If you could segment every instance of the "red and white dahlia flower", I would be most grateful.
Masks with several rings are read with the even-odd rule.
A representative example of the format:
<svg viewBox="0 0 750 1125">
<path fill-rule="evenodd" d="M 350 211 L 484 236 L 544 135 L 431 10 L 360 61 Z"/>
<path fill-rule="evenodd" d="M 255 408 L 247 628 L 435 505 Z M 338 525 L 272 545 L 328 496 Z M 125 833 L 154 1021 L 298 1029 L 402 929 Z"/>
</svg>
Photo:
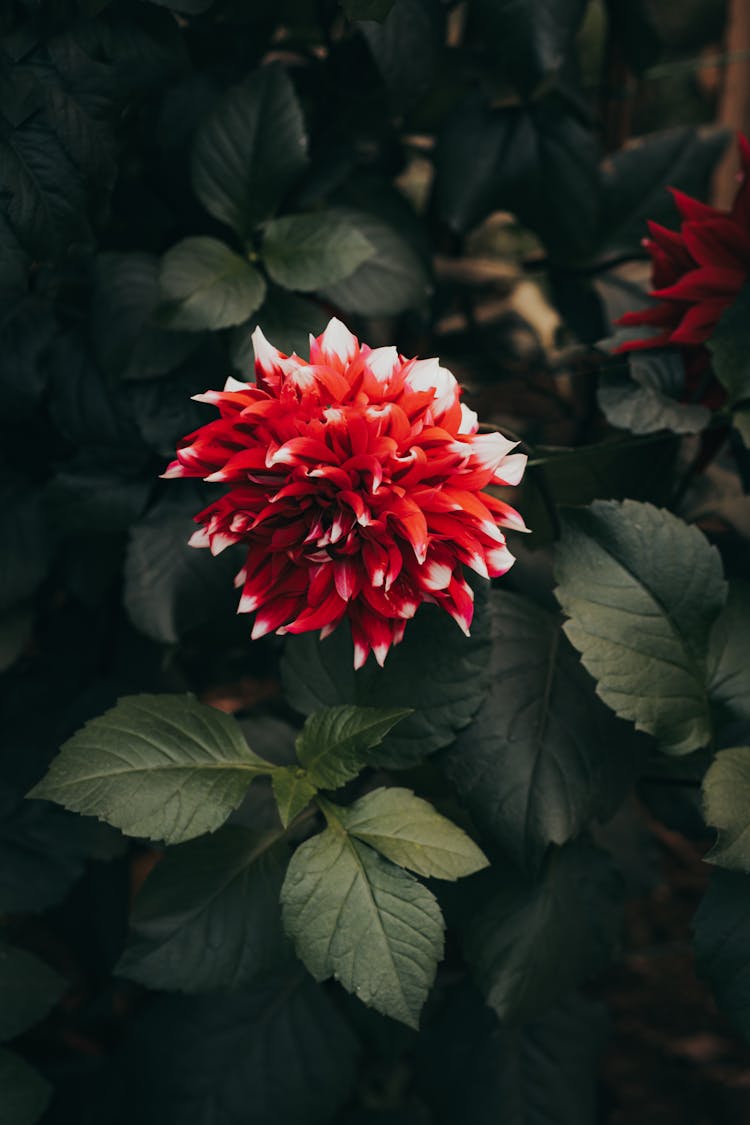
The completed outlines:
<svg viewBox="0 0 750 1125">
<path fill-rule="evenodd" d="M 339 320 L 333 318 L 321 336 L 310 340 L 310 361 L 280 353 L 255 329 L 256 384 L 229 379 L 223 391 L 210 391 L 195 398 L 217 406 L 221 416 L 184 438 L 164 477 L 197 477 L 230 485 L 227 493 L 194 518 L 202 525 L 189 542 L 196 547 L 208 546 L 215 555 L 234 542 L 248 546 L 247 560 L 235 581 L 243 589 L 237 612 L 257 612 L 252 637 L 319 630 L 324 638 L 346 617 L 353 634 L 355 667 L 361 667 L 371 650 L 380 666 L 422 601 L 445 608 L 468 635 L 473 613 L 473 593 L 463 574 L 464 565 L 485 577 L 502 575 L 514 563 L 500 528 L 526 530 L 519 514 L 511 506 L 482 491 L 488 484 L 517 485 L 527 460 L 501 433 L 477 434 L 477 416 L 459 401 L 461 391 L 453 375 L 435 360 L 404 359 L 393 346 L 374 349 L 360 343 Z"/>
<path fill-rule="evenodd" d="M 736 300 L 750 273 L 750 143 L 743 135 L 738 138 L 742 167 L 736 196 L 730 211 L 721 211 L 671 188 L 680 216 L 680 230 L 673 231 L 651 221 L 648 225 L 651 238 L 643 240 L 652 260 L 653 297 L 658 303 L 645 309 L 627 313 L 617 323 L 626 326 L 647 326 L 658 330 L 650 336 L 621 344 L 617 350 L 624 351 L 674 345 L 693 347 L 703 345 L 712 334 L 725 308 Z"/>
</svg>

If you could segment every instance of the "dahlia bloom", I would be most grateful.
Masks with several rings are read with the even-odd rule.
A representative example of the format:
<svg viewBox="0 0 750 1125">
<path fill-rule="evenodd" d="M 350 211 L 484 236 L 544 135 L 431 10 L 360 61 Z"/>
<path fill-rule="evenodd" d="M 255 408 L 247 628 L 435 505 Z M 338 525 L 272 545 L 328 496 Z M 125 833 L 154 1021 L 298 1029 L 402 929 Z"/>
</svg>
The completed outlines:
<svg viewBox="0 0 750 1125">
<path fill-rule="evenodd" d="M 704 344 L 712 334 L 725 308 L 735 301 L 750 272 L 750 142 L 740 135 L 739 144 L 742 166 L 738 191 L 730 212 L 720 211 L 671 188 L 681 218 L 680 231 L 673 231 L 653 222 L 648 223 L 651 238 L 643 240 L 652 260 L 653 297 L 658 303 L 645 309 L 631 312 L 620 318 L 619 324 L 627 326 L 649 326 L 660 330 L 646 339 L 625 342 L 618 347 L 619 351 L 674 345 L 700 346 Z"/>
<path fill-rule="evenodd" d="M 227 493 L 195 517 L 201 526 L 189 542 L 217 553 L 235 542 L 247 546 L 247 559 L 235 582 L 243 590 L 237 612 L 257 612 L 251 637 L 318 630 L 327 637 L 345 617 L 351 622 L 356 667 L 362 666 L 371 650 L 381 666 L 391 645 L 401 642 L 406 624 L 423 602 L 435 603 L 449 613 L 468 635 L 473 613 L 473 593 L 463 574 L 464 565 L 485 577 L 502 575 L 514 563 L 500 528 L 526 530 L 519 514 L 511 506 L 482 491 L 488 484 L 513 485 L 521 480 L 526 460 L 501 433 L 477 434 L 477 416 L 459 401 L 460 389 L 453 375 L 435 360 L 404 359 L 393 346 L 374 349 L 360 343 L 339 320 L 332 319 L 320 337 L 310 339 L 310 361 L 278 352 L 257 328 L 254 334 L 256 384 L 229 379 L 223 391 L 210 391 L 195 398 L 217 406 L 221 417 L 184 438 L 164 477 L 197 477 L 229 485 Z"/>
</svg>

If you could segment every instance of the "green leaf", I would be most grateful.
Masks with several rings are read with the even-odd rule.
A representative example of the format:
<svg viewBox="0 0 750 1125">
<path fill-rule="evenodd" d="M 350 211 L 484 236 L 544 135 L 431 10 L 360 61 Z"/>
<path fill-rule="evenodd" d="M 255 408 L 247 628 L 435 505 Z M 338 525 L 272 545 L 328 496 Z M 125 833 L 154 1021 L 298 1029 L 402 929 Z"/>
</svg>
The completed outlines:
<svg viewBox="0 0 750 1125">
<path fill-rule="evenodd" d="M 750 285 L 746 284 L 740 292 L 736 300 L 725 310 L 708 343 L 712 358 L 712 366 L 718 380 L 727 391 L 729 408 L 750 403 Z M 749 427 L 746 410 L 739 410 L 733 420 L 746 446 Z"/>
<path fill-rule="evenodd" d="M 423 306 L 431 292 L 431 280 L 424 262 L 410 243 L 391 225 L 379 217 L 368 213 L 347 208 L 337 208 L 328 212 L 349 223 L 373 248 L 373 253 L 344 281 L 321 287 L 321 295 L 347 312 L 370 316 L 392 316 L 411 308 Z"/>
<path fill-rule="evenodd" d="M 305 809 L 315 796 L 317 792 L 316 786 L 310 781 L 306 770 L 292 766 L 281 766 L 273 770 L 272 777 L 272 786 L 282 824 L 285 829 L 297 815 Z"/>
<path fill-rule="evenodd" d="M 209 501 L 192 490 L 184 495 L 164 497 L 137 523 L 132 526 L 125 559 L 124 603 L 130 620 L 141 632 L 160 643 L 175 643 L 191 636 L 199 629 L 210 628 L 224 633 L 235 629 L 238 636 L 247 635 L 247 625 L 236 616 L 237 594 L 232 581 L 242 562 L 241 553 L 231 548 L 214 558 L 209 551 L 189 546 L 189 540 L 195 529 L 193 514 Z"/>
<path fill-rule="evenodd" d="M 352 20 L 375 20 L 380 21 L 384 20 L 393 6 L 395 0 L 342 0 L 342 7 L 348 18 Z"/>
<path fill-rule="evenodd" d="M 347 703 L 376 708 L 385 699 L 392 707 L 410 708 L 415 712 L 400 721 L 395 731 L 386 736 L 382 746 L 369 755 L 370 763 L 404 768 L 452 742 L 457 732 L 470 722 L 484 697 L 489 681 L 490 639 L 486 581 L 475 583 L 475 615 L 470 638 L 465 637 L 453 621 L 437 607 L 424 605 L 408 624 L 403 642 L 390 651 L 383 670 L 369 662 L 358 673 L 354 673 L 352 644 L 348 629 L 341 627 L 322 643 L 313 633 L 286 638 L 282 677 L 288 702 L 297 710 L 307 715 L 321 708 Z"/>
<path fill-rule="evenodd" d="M 271 774 L 272 767 L 249 749 L 234 718 L 184 695 L 138 695 L 122 698 L 113 709 L 90 721 L 65 743 L 45 778 L 32 790 L 29 796 L 52 800 L 76 812 L 93 815 L 121 829 L 125 834 L 178 843 L 217 829 L 240 803 L 254 777 Z"/>
<path fill-rule="evenodd" d="M 233 330 L 230 336 L 230 353 L 233 367 L 246 378 L 254 378 L 254 351 L 252 343 L 252 334 L 256 325 L 260 325 L 267 339 L 287 355 L 296 352 L 300 355 L 309 355 L 309 334 L 318 335 L 324 330 L 329 316 L 321 307 L 313 302 L 273 286 L 269 289 L 265 302 L 254 318 Z"/>
<path fill-rule="evenodd" d="M 230 226 L 242 239 L 248 239 L 256 225 L 274 213 L 307 164 L 307 137 L 302 113 L 292 85 L 284 70 L 277 66 L 262 66 L 226 93 L 216 109 L 200 126 L 193 143 L 192 175 L 195 192 L 211 215 Z"/>
<path fill-rule="evenodd" d="M 160 1122 L 168 1125 L 224 1125 L 252 1121 L 252 1125 L 326 1125 L 337 1118 L 337 1111 L 350 1095 L 357 1075 L 358 1041 L 325 992 L 295 964 L 293 974 L 270 976 L 252 987 L 227 994 L 193 997 L 179 996 L 156 998 L 132 1027 L 128 1056 L 137 1079 L 127 1086 L 124 1120 L 151 1125 Z"/>
<path fill-rule="evenodd" d="M 668 226 L 674 226 L 679 215 L 668 188 L 673 187 L 700 198 L 705 198 L 708 192 L 713 171 L 727 144 L 728 135 L 724 129 L 696 129 L 691 126 L 661 131 L 633 141 L 620 151 L 608 156 L 602 168 L 603 204 L 600 228 L 600 250 L 621 251 L 638 248 L 647 230 L 647 221 L 652 220 Z M 632 1 L 628 0 L 628 9 L 633 9 Z"/>
<path fill-rule="evenodd" d="M 34 490 L 26 480 L 11 472 L 0 470 L 0 502 L 2 506 L 5 531 L 0 546 L 0 611 L 6 611 L 32 595 L 46 576 L 51 560 L 50 536 L 40 490 Z"/>
<path fill-rule="evenodd" d="M 750 664 L 747 657 L 750 646 L 750 584 L 734 579 L 729 585 L 729 591 L 726 605 L 716 622 L 711 634 L 708 663 L 709 671 L 709 692 L 716 723 L 719 728 L 743 721 L 750 721 Z"/>
<path fill-rule="evenodd" d="M 41 1020 L 59 1000 L 67 988 L 67 982 L 38 958 L 32 954 L 0 941 L 0 1041 L 13 1039 Z"/>
<path fill-rule="evenodd" d="M 474 0 L 471 11 L 475 31 L 481 43 L 496 55 L 503 73 L 523 92 L 530 92 L 546 78 L 559 72 L 569 57 L 575 36 L 586 10 L 586 0 Z"/>
<path fill-rule="evenodd" d="M 333 976 L 367 1005 L 416 1029 L 421 1009 L 434 979 L 437 965 L 443 954 L 443 920 L 435 897 L 411 876 L 347 834 L 334 819 L 332 827 L 302 844 L 291 858 L 281 897 L 284 925 L 302 961 L 318 982 Z"/>
<path fill-rule="evenodd" d="M 226 826 L 210 837 L 194 840 L 169 850 L 147 879 L 137 898 L 130 922 L 131 934 L 115 972 L 154 989 L 195 993 L 223 989 L 237 990 L 272 970 L 290 955 L 282 930 L 278 900 L 289 850 L 275 832 L 263 836 L 240 827 Z"/>
<path fill-rule="evenodd" d="M 615 373 L 601 377 L 597 393 L 598 402 L 607 419 L 612 425 L 636 434 L 648 434 L 664 429 L 680 434 L 697 433 L 704 429 L 711 420 L 711 411 L 705 406 L 679 401 L 684 391 L 684 359 L 677 350 L 661 349 L 657 351 L 632 352 L 628 360 L 630 377 Z"/>
<path fill-rule="evenodd" d="M 33 609 L 30 603 L 23 602 L 12 609 L 3 611 L 0 615 L 0 672 L 4 672 L 13 665 L 24 650 L 30 639 L 34 623 Z"/>
<path fill-rule="evenodd" d="M 360 28 L 388 91 L 390 101 L 396 109 L 410 108 L 427 93 L 436 76 L 445 40 L 445 17 L 439 0 L 396 0 L 383 20 L 371 20 L 366 17 Z"/>
<path fill-rule="evenodd" d="M 313 291 L 345 279 L 374 254 L 374 247 L 351 219 L 335 212 L 322 211 L 309 214 L 291 215 L 271 221 L 265 226 L 262 252 L 265 265 L 271 278 L 286 289 L 305 291 Z"/>
<path fill-rule="evenodd" d="M 92 311 L 91 328 L 96 357 L 103 370 L 113 377 L 125 380 L 147 379 L 171 371 L 183 361 L 197 345 L 196 337 L 189 333 L 173 332 L 160 327 L 154 319 L 161 300 L 159 281 L 159 259 L 154 255 L 137 252 L 124 253 L 105 253 L 98 255 L 95 273 L 95 288 Z"/>
<path fill-rule="evenodd" d="M 709 888 L 693 920 L 696 967 L 699 974 L 710 982 L 721 1010 L 750 1043 L 750 909 L 750 876 L 733 871 L 716 870 L 712 874 Z"/>
<path fill-rule="evenodd" d="M 743 746 L 722 750 L 717 756 L 705 775 L 703 782 L 704 807 L 706 822 L 717 830 L 717 840 L 705 859 L 722 867 L 741 871 L 750 872 L 750 747 Z"/>
<path fill-rule="evenodd" d="M 565 626 L 566 634 L 582 656 L 583 664 L 597 682 L 597 693 L 617 714 L 658 738 L 663 751 L 681 755 L 708 744 L 712 730 L 707 688 L 706 658 L 710 631 L 727 595 L 719 554 L 699 531 L 666 511 L 628 500 L 623 502 L 597 501 L 587 509 L 571 510 L 563 516 L 563 538 L 556 551 L 557 598 L 570 619 Z"/>
<path fill-rule="evenodd" d="M 601 1122 L 597 1097 L 599 1057 L 607 1038 L 608 1020 L 603 1006 L 573 994 L 521 1027 L 504 1027 L 475 991 L 463 984 L 446 989 L 446 1002 L 434 1021 L 421 1033 L 417 1049 L 417 1088 L 434 1113 L 437 1125 L 454 1125 L 458 1120 L 484 1125 L 502 1121 L 502 1125 L 597 1125 Z"/>
<path fill-rule="evenodd" d="M 453 881 L 472 874 L 488 866 L 488 860 L 469 836 L 461 829 L 408 789 L 390 787 L 373 790 L 349 806 L 336 810 L 336 815 L 348 833 L 372 847 L 392 862 L 419 875 Z"/>
<path fill-rule="evenodd" d="M 630 726 L 618 720 L 595 695 L 594 685 L 562 632 L 558 618 L 517 593 L 494 591 L 491 598 L 493 637 L 491 688 L 474 722 L 460 733 L 456 742 L 439 760 L 472 816 L 518 865 L 530 871 L 537 871 L 550 844 L 562 845 L 575 838 L 596 819 L 608 820 L 622 800 L 641 762 L 640 741 Z"/>
<path fill-rule="evenodd" d="M 296 742 L 296 750 L 299 761 L 306 769 L 315 786 L 326 789 L 335 789 L 357 776 L 368 762 L 368 751 L 379 745 L 394 726 L 413 712 L 409 709 L 386 710 L 369 707 L 358 707 L 344 705 L 317 711 L 308 717 Z"/>
<path fill-rule="evenodd" d="M 538 883 L 534 883 L 509 866 L 494 865 L 484 878 L 480 911 L 464 920 L 464 943 L 467 959 L 488 1003 L 505 1023 L 521 1023 L 542 1011 L 560 995 L 597 973 L 608 961 L 621 923 L 621 878 L 606 855 L 581 838 L 550 854 Z"/>
<path fill-rule="evenodd" d="M 0 1088 L 3 1096 L 0 1105 L 0 1125 L 35 1125 L 48 1106 L 52 1093 L 52 1089 L 47 1081 L 34 1069 L 15 1053 L 4 1049 L 0 1049 Z"/>
<path fill-rule="evenodd" d="M 162 295 L 167 304 L 160 309 L 159 322 L 167 327 L 189 331 L 216 330 L 240 324 L 261 305 L 265 295 L 265 282 L 258 270 L 219 240 L 206 237 L 195 237 L 182 240 L 168 251 L 162 261 L 159 279 Z"/>
</svg>

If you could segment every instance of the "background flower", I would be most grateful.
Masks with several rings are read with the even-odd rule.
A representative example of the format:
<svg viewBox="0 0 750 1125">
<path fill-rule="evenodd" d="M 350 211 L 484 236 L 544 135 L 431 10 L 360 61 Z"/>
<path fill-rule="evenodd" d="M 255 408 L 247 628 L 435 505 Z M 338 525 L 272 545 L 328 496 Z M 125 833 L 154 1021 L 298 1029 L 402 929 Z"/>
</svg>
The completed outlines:
<svg viewBox="0 0 750 1125">
<path fill-rule="evenodd" d="M 515 444 L 498 433 L 478 434 L 476 415 L 459 401 L 460 389 L 453 375 L 435 359 L 407 360 L 393 347 L 373 349 L 360 344 L 341 322 L 333 318 L 322 335 L 311 339 L 309 361 L 277 351 L 257 328 L 254 336 L 257 384 L 246 384 L 230 378 L 224 390 L 196 397 L 219 407 L 220 417 L 185 438 L 165 475 L 228 483 L 228 493 L 195 517 L 202 526 L 190 542 L 217 553 L 237 541 L 248 545 L 247 561 L 236 581 L 243 588 L 238 612 L 257 612 L 252 638 L 270 633 L 330 632 L 347 616 L 352 626 L 356 668 L 373 652 L 381 666 L 391 645 L 402 640 L 406 623 L 424 601 L 442 606 L 468 634 L 473 614 L 473 592 L 463 574 L 464 565 L 486 578 L 502 575 L 514 563 L 500 528 L 525 529 L 521 516 L 507 504 L 483 491 L 489 484 L 514 485 L 521 481 L 526 455 L 511 452 Z"/>
</svg>

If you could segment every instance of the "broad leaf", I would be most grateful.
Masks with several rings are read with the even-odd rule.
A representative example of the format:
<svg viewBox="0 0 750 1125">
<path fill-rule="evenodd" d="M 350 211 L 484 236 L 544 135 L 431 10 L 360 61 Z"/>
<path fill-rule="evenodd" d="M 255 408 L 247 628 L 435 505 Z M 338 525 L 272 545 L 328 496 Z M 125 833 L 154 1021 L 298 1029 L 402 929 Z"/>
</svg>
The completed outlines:
<svg viewBox="0 0 750 1125">
<path fill-rule="evenodd" d="M 32 790 L 30 796 L 52 800 L 76 812 L 93 815 L 116 826 L 129 835 L 178 843 L 217 829 L 242 800 L 253 778 L 271 773 L 272 768 L 249 749 L 234 718 L 202 704 L 188 695 L 140 695 L 122 698 L 113 709 L 90 721 L 64 745 L 45 778 Z"/>
<path fill-rule="evenodd" d="M 352 20 L 381 20 L 385 19 L 394 4 L 394 0 L 342 0 L 342 4 L 345 14 Z"/>
<path fill-rule="evenodd" d="M 417 1045 L 417 1086 L 432 1110 L 439 1125 L 454 1125 L 459 1120 L 481 1125 L 595 1125 L 600 1121 L 597 1101 L 598 1057 L 606 1040 L 607 1020 L 603 1007 L 573 994 L 521 1027 L 505 1027 L 475 992 L 464 984 L 447 990 L 446 1000 L 435 1021 L 424 1030 Z"/>
<path fill-rule="evenodd" d="M 747 405 L 750 400 L 750 286 L 746 284 L 734 302 L 725 310 L 708 343 L 712 358 L 712 367 L 719 381 L 727 392 L 729 407 L 742 406 L 746 408 L 737 412 L 735 424 L 746 446 L 750 438 L 750 428 L 747 424 Z"/>
<path fill-rule="evenodd" d="M 476 32 L 481 42 L 495 54 L 505 75 L 524 92 L 530 92 L 545 79 L 559 72 L 569 55 L 575 36 L 586 10 L 586 0 L 475 0 L 471 10 Z"/>
<path fill-rule="evenodd" d="M 238 636 L 248 633 L 248 626 L 236 616 L 237 594 L 232 581 L 242 563 L 242 552 L 229 549 L 216 558 L 208 550 L 191 547 L 188 542 L 196 527 L 191 516 L 210 500 L 209 496 L 199 497 L 192 488 L 186 495 L 166 496 L 141 520 L 132 526 L 125 559 L 124 605 L 133 624 L 152 639 L 164 643 L 173 643 L 183 640 L 199 629 L 209 627 L 225 635 L 228 630 L 235 630 Z"/>
<path fill-rule="evenodd" d="M 197 345 L 196 337 L 188 333 L 172 332 L 158 325 L 154 319 L 161 300 L 159 281 L 159 262 L 155 255 L 133 252 L 129 253 L 103 253 L 97 257 L 96 280 L 91 322 L 93 342 L 99 364 L 109 375 L 127 380 L 148 378 L 166 373 L 180 364 Z"/>
<path fill-rule="evenodd" d="M 288 851 L 275 832 L 262 836 L 242 828 L 226 826 L 210 837 L 192 841 L 170 850 L 147 879 L 136 900 L 130 922 L 132 935 L 115 971 L 154 989 L 193 993 L 223 989 L 238 989 L 268 972 L 291 955 L 284 938 L 278 902 Z"/>
<path fill-rule="evenodd" d="M 289 704 L 306 715 L 321 708 L 346 703 L 376 707 L 385 699 L 391 707 L 412 708 L 414 713 L 401 720 L 370 758 L 371 763 L 405 768 L 450 743 L 457 732 L 469 723 L 484 697 L 489 680 L 490 637 L 486 582 L 476 583 L 475 615 L 470 638 L 465 637 L 452 620 L 436 607 L 423 606 L 408 624 L 403 643 L 390 651 L 383 670 L 370 663 L 355 674 L 351 638 L 347 629 L 341 627 L 322 643 L 312 632 L 287 639 L 281 672 Z"/>
<path fill-rule="evenodd" d="M 284 926 L 303 962 L 318 982 L 333 976 L 366 1004 L 412 1027 L 418 1026 L 420 1012 L 432 984 L 443 949 L 443 919 L 434 896 L 413 877 L 380 856 L 336 825 L 300 845 L 290 862 L 281 897 Z"/>
<path fill-rule="evenodd" d="M 313 291 L 347 278 L 374 253 L 374 248 L 352 220 L 334 211 L 321 211 L 308 214 L 287 216 L 270 222 L 265 226 L 263 242 L 263 258 L 270 277 L 285 289 Z"/>
<path fill-rule="evenodd" d="M 408 789 L 389 787 L 373 790 L 348 807 L 337 809 L 336 815 L 349 834 L 369 845 L 392 862 L 423 876 L 454 880 L 473 874 L 489 864 L 483 853 L 465 832 Z"/>
<path fill-rule="evenodd" d="M 710 630 L 725 600 L 726 592 L 719 554 L 699 532 L 666 511 L 628 500 L 622 503 L 597 501 L 587 509 L 571 510 L 563 517 L 564 536 L 556 551 L 557 598 L 570 620 L 565 625 L 566 634 L 581 654 L 584 665 L 597 682 L 597 693 L 617 714 L 657 737 L 665 753 L 687 753 L 706 744 L 711 736 L 711 720 L 706 680 L 706 657 Z"/>
<path fill-rule="evenodd" d="M 581 839 L 551 853 L 539 880 L 536 884 L 507 865 L 494 865 L 484 878 L 482 904 L 478 912 L 464 920 L 464 942 L 467 959 L 488 1003 L 504 1022 L 521 1023 L 547 1008 L 554 999 L 595 974 L 608 962 L 620 925 L 622 885 L 620 877 L 606 855 Z"/>
<path fill-rule="evenodd" d="M 384 20 L 376 22 L 366 17 L 360 27 L 386 86 L 391 101 L 396 108 L 409 108 L 427 92 L 435 77 L 445 36 L 445 18 L 439 0 L 395 0 Z"/>
<path fill-rule="evenodd" d="M 36 956 L 21 949 L 0 942 L 0 1041 L 10 1040 L 40 1021 L 60 999 L 67 986 L 67 982 Z"/>
<path fill-rule="evenodd" d="M 711 411 L 705 406 L 679 401 L 685 390 L 684 361 L 679 352 L 665 349 L 657 351 L 632 352 L 628 361 L 630 377 L 620 374 L 609 374 L 601 378 L 597 393 L 598 402 L 607 419 L 612 425 L 636 434 L 646 434 L 665 429 L 679 434 L 698 433 L 707 426 L 711 419 Z"/>
<path fill-rule="evenodd" d="M 159 312 L 159 323 L 171 328 L 191 331 L 216 330 L 240 324 L 261 305 L 265 295 L 265 282 L 258 270 L 219 240 L 206 237 L 185 238 L 169 250 L 162 260 L 159 278 L 161 293 L 166 303 Z"/>
<path fill-rule="evenodd" d="M 713 171 L 727 144 L 727 132 L 715 129 L 698 131 L 693 126 L 662 131 L 634 141 L 625 148 L 607 158 L 602 168 L 603 202 L 600 241 L 601 248 L 612 251 L 637 249 L 647 232 L 647 221 L 651 220 L 673 227 L 678 217 L 676 209 L 668 188 L 675 187 L 690 195 L 706 198 Z M 634 8 L 632 0 L 628 0 L 628 9 Z"/>
<path fill-rule="evenodd" d="M 378 745 L 393 727 L 411 713 L 410 709 L 385 710 L 367 707 L 356 707 L 344 705 L 320 710 L 308 717 L 296 742 L 297 755 L 314 785 L 320 788 L 335 789 L 357 776 L 368 762 L 368 752 Z"/>
<path fill-rule="evenodd" d="M 376 215 L 346 208 L 337 208 L 334 213 L 342 220 L 350 223 L 373 248 L 373 253 L 344 281 L 321 287 L 321 295 L 347 312 L 370 316 L 389 316 L 424 305 L 431 292 L 431 280 L 424 262 L 412 245 L 391 225 Z"/>
<path fill-rule="evenodd" d="M 233 330 L 230 336 L 230 354 L 233 367 L 245 378 L 254 378 L 254 351 L 251 338 L 256 325 L 260 325 L 267 339 L 287 355 L 296 352 L 301 356 L 309 354 L 309 334 L 318 335 L 324 330 L 329 317 L 320 306 L 306 299 L 272 286 L 269 290 L 265 301 L 254 317 L 244 324 Z"/>
<path fill-rule="evenodd" d="M 717 870 L 712 874 L 709 888 L 696 914 L 693 923 L 697 972 L 711 983 L 719 1007 L 740 1031 L 746 1040 L 750 1042 L 750 902 L 750 876 L 734 871 Z"/>
<path fill-rule="evenodd" d="M 200 126 L 194 141 L 192 161 L 193 186 L 199 198 L 211 215 L 233 228 L 241 238 L 248 239 L 256 225 L 274 213 L 307 164 L 307 138 L 301 110 L 291 83 L 284 70 L 276 66 L 264 66 L 251 73 L 245 80 L 228 91 L 214 112 Z"/>
<path fill-rule="evenodd" d="M 457 742 L 441 756 L 441 763 L 473 817 L 518 865 L 536 871 L 550 844 L 562 845 L 576 837 L 596 819 L 606 819 L 613 813 L 635 775 L 641 759 L 640 743 L 630 727 L 616 719 L 595 695 L 594 686 L 562 632 L 558 618 L 517 594 L 495 591 L 491 599 L 493 634 L 491 689 L 474 722 L 458 735 Z"/>
<path fill-rule="evenodd" d="M 293 974 L 280 977 L 270 976 L 254 987 L 219 996 L 162 998 L 151 1004 L 134 1027 L 128 1056 L 128 1085 L 125 1120 L 145 1125 L 231 1125 L 252 1121 L 252 1125 L 328 1125 L 350 1093 L 356 1077 L 357 1042 L 349 1027 L 324 992 L 297 966 Z"/>
<path fill-rule="evenodd" d="M 3 512 L 4 533 L 0 548 L 0 611 L 7 610 L 32 595 L 45 577 L 51 560 L 51 543 L 40 490 L 32 488 L 27 481 L 13 473 L 0 470 L 0 502 Z"/>
<path fill-rule="evenodd" d="M 704 810 L 707 823 L 717 829 L 717 841 L 705 858 L 709 862 L 731 869 L 750 872 L 750 747 L 743 746 L 726 749 L 720 752 L 706 774 L 703 781 Z"/>
<path fill-rule="evenodd" d="M 274 769 L 272 776 L 272 787 L 282 825 L 286 828 L 297 815 L 305 809 L 315 796 L 317 792 L 316 786 L 310 781 L 307 771 L 303 768 L 291 766 L 281 766 Z"/>
<path fill-rule="evenodd" d="M 711 635 L 708 663 L 709 669 L 709 694 L 717 725 L 721 729 L 743 721 L 750 721 L 750 664 L 747 659 L 750 643 L 750 584 L 736 580 L 730 583 L 726 606 L 718 618 Z"/>
<path fill-rule="evenodd" d="M 19 1056 L 13 1052 L 0 1048 L 0 1090 L 2 1090 L 2 1103 L 0 1103 L 0 1125 L 34 1125 L 41 1117 L 48 1105 L 52 1094 L 52 1089 L 46 1080 Z"/>
</svg>

